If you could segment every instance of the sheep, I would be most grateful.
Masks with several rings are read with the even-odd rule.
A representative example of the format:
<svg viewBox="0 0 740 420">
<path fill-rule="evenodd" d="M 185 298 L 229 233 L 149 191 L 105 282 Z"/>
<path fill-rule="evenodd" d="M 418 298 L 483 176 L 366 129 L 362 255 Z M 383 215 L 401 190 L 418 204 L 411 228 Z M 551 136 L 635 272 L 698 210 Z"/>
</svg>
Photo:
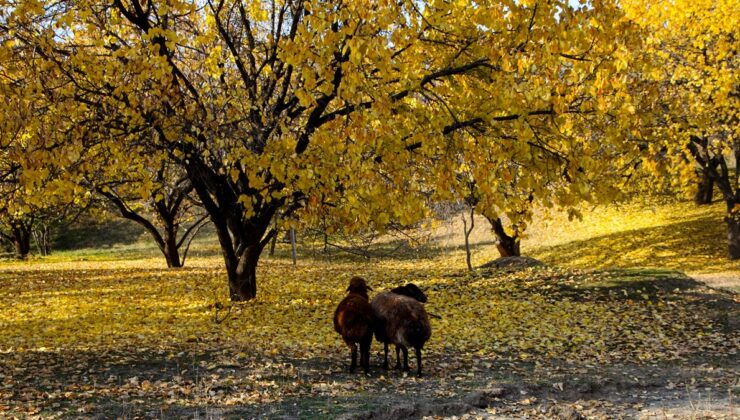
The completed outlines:
<svg viewBox="0 0 740 420">
<path fill-rule="evenodd" d="M 428 315 L 422 303 L 427 301 L 426 295 L 416 286 L 411 283 L 405 286 L 394 289 L 390 292 L 378 293 L 370 303 L 376 317 L 375 332 L 376 339 L 384 344 L 384 361 L 383 368 L 388 370 L 388 352 L 389 344 L 394 344 L 396 348 L 397 361 L 396 368 L 401 368 L 399 351 L 403 351 L 404 359 L 403 371 L 410 370 L 408 363 L 408 347 L 414 347 L 417 363 L 417 376 L 422 377 L 422 368 L 421 349 L 431 336 L 431 327 Z"/>
<path fill-rule="evenodd" d="M 408 283 L 407 285 L 397 287 L 391 290 L 391 293 L 393 293 L 410 297 L 422 303 L 427 303 L 427 297 L 419 287 L 412 283 Z"/>
<path fill-rule="evenodd" d="M 368 291 L 372 290 L 361 277 L 353 277 L 347 290 L 350 294 L 339 303 L 334 315 L 334 330 L 340 334 L 347 345 L 351 350 L 350 374 L 354 372 L 357 362 L 357 343 L 360 343 L 360 363 L 366 374 L 369 370 L 369 355 L 375 323 L 374 313 L 369 302 Z"/>
</svg>

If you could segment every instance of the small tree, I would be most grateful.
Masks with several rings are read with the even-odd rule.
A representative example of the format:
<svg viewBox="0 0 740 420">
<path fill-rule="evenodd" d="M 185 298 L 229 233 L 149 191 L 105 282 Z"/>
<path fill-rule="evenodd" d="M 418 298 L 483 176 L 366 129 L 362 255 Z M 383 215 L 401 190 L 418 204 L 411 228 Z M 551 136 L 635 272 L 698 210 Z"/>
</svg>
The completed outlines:
<svg viewBox="0 0 740 420">
<path fill-rule="evenodd" d="M 146 160 L 139 155 L 131 160 L 124 160 L 123 164 L 135 165 L 126 173 L 115 171 L 94 174 L 84 183 L 107 202 L 115 213 L 142 226 L 155 242 L 162 253 L 169 268 L 178 268 L 184 265 L 190 245 L 200 230 L 208 221 L 208 216 L 196 203 L 192 197 L 193 187 L 188 178 L 179 173 L 176 167 L 165 160 L 154 161 L 152 165 L 142 165 Z M 105 156 L 117 156 L 113 154 Z"/>
</svg>

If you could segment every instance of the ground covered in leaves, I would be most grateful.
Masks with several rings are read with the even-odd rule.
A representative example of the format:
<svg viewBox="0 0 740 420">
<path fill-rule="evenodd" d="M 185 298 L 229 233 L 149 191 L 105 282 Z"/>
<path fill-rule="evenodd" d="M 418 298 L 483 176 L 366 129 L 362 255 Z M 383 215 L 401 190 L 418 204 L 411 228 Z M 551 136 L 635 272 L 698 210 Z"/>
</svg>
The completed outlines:
<svg viewBox="0 0 740 420">
<path fill-rule="evenodd" d="M 259 269 L 258 299 L 233 306 L 226 297 L 225 275 L 214 237 L 199 238 L 185 269 L 167 270 L 150 242 L 63 252 L 26 262 L 0 262 L 0 417 L 167 418 L 411 418 L 457 416 L 461 418 L 737 418 L 738 371 L 740 263 L 726 260 L 721 204 L 698 207 L 688 202 L 633 204 L 584 212 L 584 221 L 568 221 L 564 214 L 538 215 L 523 242 L 523 251 L 547 263 L 539 268 L 465 271 L 460 223 L 440 226 L 430 242 L 410 249 L 393 241 L 380 245 L 373 260 L 351 256 L 306 240 L 300 241 L 298 266 L 291 265 L 285 245 L 279 245 L 277 256 L 263 259 Z M 370 376 L 347 373 L 348 353 L 332 328 L 331 317 L 351 275 L 364 275 L 376 292 L 413 280 L 429 294 L 428 310 L 442 319 L 433 319 L 433 335 L 427 349 L 424 379 L 380 369 L 380 345 L 374 342 Z M 490 233 L 482 219 L 472 237 L 473 262 L 479 266 L 497 256 Z M 707 287 L 696 278 L 725 289 Z"/>
<path fill-rule="evenodd" d="M 462 415 L 496 418 L 500 416 L 563 417 L 665 416 L 707 412 L 719 416 L 731 416 L 738 387 L 738 301 L 734 293 L 708 288 L 676 271 L 620 269 L 601 271 L 539 267 L 522 270 L 480 270 L 475 276 L 464 272 L 459 251 L 433 257 L 376 261 L 352 259 L 301 259 L 295 268 L 287 259 L 266 259 L 260 265 L 258 299 L 233 305 L 226 298 L 225 276 L 217 256 L 193 259 L 184 270 L 165 270 L 158 258 L 123 261 L 88 261 L 5 263 L 0 267 L 0 409 L 4 416 L 84 417 L 335 417 L 378 418 Z M 425 377 L 420 379 L 380 369 L 380 345 L 374 342 L 370 376 L 347 373 L 348 353 L 332 328 L 331 315 L 352 275 L 363 275 L 377 292 L 413 280 L 429 294 L 428 310 L 442 318 L 433 320 L 433 335 L 426 350 Z"/>
</svg>

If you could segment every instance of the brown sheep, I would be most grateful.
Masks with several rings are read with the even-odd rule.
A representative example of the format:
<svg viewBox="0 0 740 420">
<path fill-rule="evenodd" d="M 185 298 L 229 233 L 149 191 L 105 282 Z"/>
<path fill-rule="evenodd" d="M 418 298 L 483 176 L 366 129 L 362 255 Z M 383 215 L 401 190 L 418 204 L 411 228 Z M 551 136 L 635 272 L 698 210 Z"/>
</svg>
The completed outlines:
<svg viewBox="0 0 740 420">
<path fill-rule="evenodd" d="M 426 301 L 426 296 L 414 284 L 409 285 L 376 295 L 371 304 L 376 318 L 375 333 L 376 339 L 384 344 L 384 361 L 383 368 L 388 369 L 388 346 L 393 343 L 396 347 L 397 363 L 396 368 L 401 368 L 399 351 L 403 351 L 404 359 L 403 371 L 408 371 L 408 347 L 414 347 L 417 363 L 417 375 L 422 377 L 422 367 L 421 350 L 431 336 L 431 327 L 428 315 L 421 301 Z M 412 298 L 403 294 L 410 294 Z"/>
<path fill-rule="evenodd" d="M 427 297 L 419 287 L 412 283 L 408 283 L 407 285 L 397 287 L 391 290 L 391 293 L 393 293 L 410 297 L 422 303 L 427 303 Z"/>
<path fill-rule="evenodd" d="M 360 343 L 360 363 L 366 374 L 369 369 L 369 355 L 375 321 L 374 314 L 369 302 L 368 290 L 372 290 L 366 283 L 364 279 L 359 277 L 353 277 L 347 290 L 350 294 L 341 301 L 334 314 L 334 328 L 340 334 L 351 351 L 351 358 L 350 373 L 354 372 L 357 362 L 357 343 Z"/>
</svg>

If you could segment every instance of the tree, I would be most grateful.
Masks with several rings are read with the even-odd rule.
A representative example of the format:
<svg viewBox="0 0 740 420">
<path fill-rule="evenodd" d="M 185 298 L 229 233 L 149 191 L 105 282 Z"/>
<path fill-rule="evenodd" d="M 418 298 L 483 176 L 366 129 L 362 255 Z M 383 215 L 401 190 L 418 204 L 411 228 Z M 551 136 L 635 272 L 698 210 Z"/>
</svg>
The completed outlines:
<svg viewBox="0 0 740 420">
<path fill-rule="evenodd" d="M 642 70 L 644 79 L 652 82 L 652 89 L 659 91 L 662 118 L 645 133 L 650 142 L 651 155 L 646 162 L 646 168 L 659 176 L 667 177 L 682 187 L 695 185 L 697 172 L 701 178 L 702 187 L 696 197 L 696 202 L 710 202 L 714 185 L 721 194 L 726 206 L 726 220 L 728 231 L 728 254 L 731 259 L 740 259 L 740 180 L 736 166 L 740 158 L 740 113 L 740 87 L 738 45 L 738 31 L 740 20 L 736 2 L 716 0 L 647 2 L 635 0 L 624 3 L 631 16 L 648 30 L 647 48 L 635 52 L 639 61 L 647 65 Z"/>
<path fill-rule="evenodd" d="M 231 299 L 244 300 L 256 296 L 256 269 L 262 250 L 275 233 L 272 218 L 310 217 L 315 207 L 332 206 L 354 223 L 383 225 L 393 217 L 406 224 L 425 216 L 430 184 L 440 191 L 451 188 L 459 162 L 446 156 L 458 147 L 492 165 L 516 160 L 521 154 L 562 153 L 571 187 L 555 193 L 566 205 L 589 193 L 588 179 L 578 169 L 598 167 L 593 155 L 577 160 L 578 153 L 591 147 L 596 139 L 557 134 L 588 126 L 593 115 L 613 114 L 604 142 L 616 147 L 630 116 L 631 98 L 616 93 L 624 89 L 626 22 L 615 2 L 601 1 L 588 8 L 573 8 L 565 2 L 501 1 L 473 6 L 460 2 L 374 1 L 340 2 L 286 0 L 251 2 L 224 0 L 202 2 L 117 0 L 109 4 L 86 1 L 59 1 L 45 8 L 36 0 L 14 1 L 0 30 L 37 54 L 30 60 L 41 69 L 51 67 L 67 81 L 52 92 L 55 99 L 77 104 L 73 118 L 82 126 L 92 121 L 96 130 L 112 141 L 133 143 L 141 141 L 140 132 L 153 131 L 156 135 L 146 137 L 147 145 L 182 167 L 216 229 L 228 275 Z M 539 134 L 533 127 L 547 127 L 553 134 L 545 146 L 532 141 Z M 538 178 L 542 162 L 534 165 L 527 183 Z M 79 144 L 84 134 L 65 139 L 67 144 Z M 540 192 L 548 187 L 530 186 Z"/>
<path fill-rule="evenodd" d="M 108 202 L 111 209 L 121 217 L 132 221 L 143 227 L 155 242 L 162 253 L 169 268 L 178 268 L 184 265 L 190 245 L 197 234 L 208 220 L 208 216 L 202 212 L 190 196 L 193 190 L 192 184 L 177 166 L 153 154 L 129 150 L 128 154 L 121 152 L 98 150 L 95 156 L 88 152 L 81 163 L 80 182 Z"/>
<path fill-rule="evenodd" d="M 39 92 L 43 89 L 30 78 L 23 68 L 25 50 L 11 45 L 8 50 L 0 48 L 0 112 L 0 237 L 13 245 L 16 258 L 26 259 L 31 250 L 31 242 L 36 228 L 47 221 L 49 213 L 60 213 L 60 197 L 54 194 L 58 187 L 56 177 L 58 173 L 54 165 L 48 165 L 45 159 L 54 148 L 49 140 L 57 133 L 63 131 L 63 125 L 58 123 L 49 112 L 52 106 Z M 42 253 L 49 250 L 40 237 L 36 240 Z M 83 198 L 75 195 L 74 188 L 65 191 L 69 197 L 75 196 L 76 200 Z M 8 44 L 7 36 L 0 36 L 0 43 Z M 61 164 L 67 163 L 67 159 L 60 159 Z"/>
<path fill-rule="evenodd" d="M 14 216 L 6 219 L 6 220 L 0 228 L 0 238 L 4 239 L 12 244 L 16 258 L 22 260 L 27 258 L 30 253 L 31 236 L 31 232 L 33 221 L 33 217 L 22 217 Z"/>
</svg>

